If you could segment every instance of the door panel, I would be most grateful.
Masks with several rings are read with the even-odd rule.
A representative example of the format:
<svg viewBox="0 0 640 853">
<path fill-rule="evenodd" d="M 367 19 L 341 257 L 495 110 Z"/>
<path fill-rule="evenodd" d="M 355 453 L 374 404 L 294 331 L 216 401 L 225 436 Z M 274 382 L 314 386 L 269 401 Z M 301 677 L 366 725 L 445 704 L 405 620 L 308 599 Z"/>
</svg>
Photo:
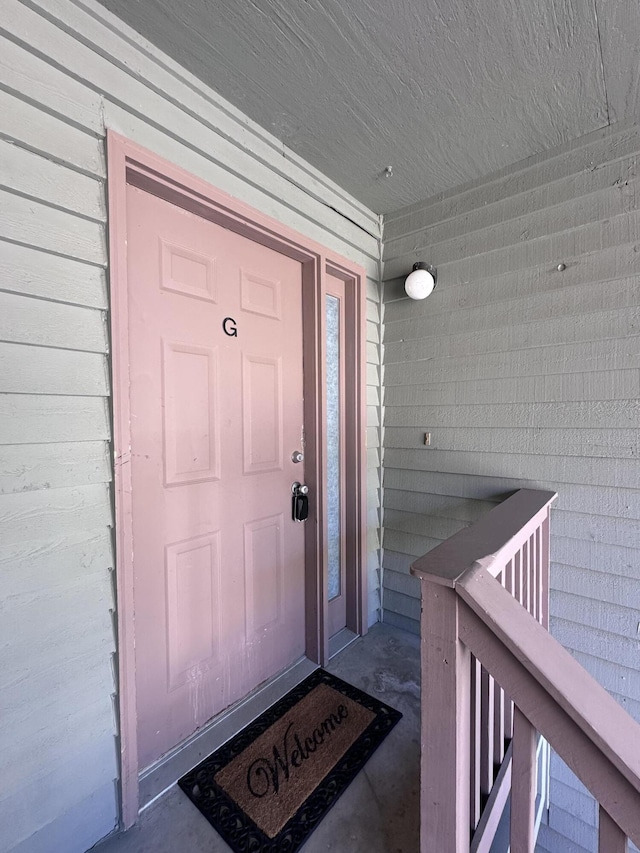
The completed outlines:
<svg viewBox="0 0 640 853">
<path fill-rule="evenodd" d="M 283 547 L 282 536 L 284 525 L 284 518 L 280 514 L 244 524 L 245 557 L 246 625 L 247 636 L 251 638 L 262 630 L 282 620 L 282 600 L 284 592 L 284 584 Z"/>
<path fill-rule="evenodd" d="M 136 668 L 139 765 L 144 768 L 217 714 L 304 654 L 304 525 L 291 521 L 291 483 L 305 475 L 291 460 L 291 451 L 300 449 L 303 427 L 301 272 L 300 263 L 129 185 L 127 189 L 132 497 Z"/>
<path fill-rule="evenodd" d="M 265 358 L 260 356 L 244 354 L 243 359 L 243 372 L 242 377 L 243 399 L 244 472 L 248 474 L 281 469 L 283 462 L 282 431 L 283 408 L 282 391 L 282 363 L 280 358 Z"/>
<path fill-rule="evenodd" d="M 221 632 L 220 569 L 220 532 L 214 533 L 166 546 L 165 551 L 167 610 L 168 687 L 172 689 L 186 683 L 194 660 L 208 668 L 214 662 L 219 650 L 216 641 Z"/>
<path fill-rule="evenodd" d="M 164 339 L 162 365 L 162 399 L 164 412 L 163 451 L 165 475 L 164 482 L 166 486 L 220 479 L 220 458 L 217 392 L 218 354 L 215 348 L 191 345 Z"/>
</svg>

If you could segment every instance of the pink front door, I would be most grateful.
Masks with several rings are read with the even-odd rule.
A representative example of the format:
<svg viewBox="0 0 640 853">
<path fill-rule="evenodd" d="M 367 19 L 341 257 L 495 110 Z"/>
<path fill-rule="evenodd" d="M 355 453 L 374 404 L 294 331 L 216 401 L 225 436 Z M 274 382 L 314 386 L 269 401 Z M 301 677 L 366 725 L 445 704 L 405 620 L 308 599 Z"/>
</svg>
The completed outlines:
<svg viewBox="0 0 640 853">
<path fill-rule="evenodd" d="M 292 452 L 303 449 L 303 412 L 301 263 L 133 187 L 127 186 L 132 507 L 138 743 L 140 769 L 150 764 L 225 708 L 304 654 L 305 620 L 304 575 L 304 525 L 291 520 L 291 485 L 294 480 L 304 481 L 304 465 L 292 462 Z"/>
</svg>

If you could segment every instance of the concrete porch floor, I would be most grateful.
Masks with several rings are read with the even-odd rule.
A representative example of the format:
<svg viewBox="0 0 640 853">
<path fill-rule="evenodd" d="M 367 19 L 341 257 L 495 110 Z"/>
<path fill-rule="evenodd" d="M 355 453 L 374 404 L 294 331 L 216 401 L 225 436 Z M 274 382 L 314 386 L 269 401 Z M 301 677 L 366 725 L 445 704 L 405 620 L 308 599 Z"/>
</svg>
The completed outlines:
<svg viewBox="0 0 640 853">
<path fill-rule="evenodd" d="M 415 853 L 419 846 L 420 661 L 418 637 L 389 626 L 377 623 L 368 633 L 332 659 L 327 670 L 401 711 L 403 717 L 303 846 L 304 853 L 318 853 L 329 850 L 338 853 Z M 175 784 L 169 791 L 143 812 L 137 825 L 126 833 L 110 837 L 93 848 L 94 853 L 226 853 L 231 850 Z"/>
</svg>

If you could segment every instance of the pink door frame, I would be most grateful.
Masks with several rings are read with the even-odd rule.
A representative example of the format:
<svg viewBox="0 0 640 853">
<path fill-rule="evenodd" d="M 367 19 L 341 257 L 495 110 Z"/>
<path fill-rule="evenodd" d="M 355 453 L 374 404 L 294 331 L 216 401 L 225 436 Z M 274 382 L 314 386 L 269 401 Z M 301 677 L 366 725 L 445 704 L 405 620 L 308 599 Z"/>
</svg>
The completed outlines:
<svg viewBox="0 0 640 853">
<path fill-rule="evenodd" d="M 347 578 L 347 627 L 359 635 L 367 632 L 366 531 L 366 427 L 365 368 L 366 322 L 365 303 L 366 277 L 363 269 L 112 131 L 108 131 L 109 246 L 112 353 L 116 576 L 121 778 L 121 825 L 128 829 L 138 816 L 138 772 L 133 600 L 133 560 L 130 452 L 126 183 L 130 183 L 302 262 L 306 439 L 305 458 L 306 480 L 315 499 L 316 513 L 306 524 L 306 657 L 322 665 L 328 660 L 327 569 L 324 541 L 326 495 L 323 487 L 326 470 L 323 425 L 325 421 L 325 304 L 327 272 L 345 281 L 346 296 L 347 348 L 346 398 L 351 404 L 347 414 L 345 443 L 347 452 L 345 479 L 348 500 L 346 524 L 346 562 L 352 568 Z"/>
</svg>

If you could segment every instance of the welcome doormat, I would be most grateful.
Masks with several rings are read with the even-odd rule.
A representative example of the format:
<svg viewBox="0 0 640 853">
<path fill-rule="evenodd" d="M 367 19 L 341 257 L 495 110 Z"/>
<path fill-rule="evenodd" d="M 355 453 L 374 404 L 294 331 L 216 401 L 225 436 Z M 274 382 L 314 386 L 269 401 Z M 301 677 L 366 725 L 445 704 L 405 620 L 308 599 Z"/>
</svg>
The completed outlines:
<svg viewBox="0 0 640 853">
<path fill-rule="evenodd" d="M 180 787 L 236 853 L 293 853 L 297 851 L 401 717 L 399 712 L 320 668 L 179 781 Z"/>
</svg>

